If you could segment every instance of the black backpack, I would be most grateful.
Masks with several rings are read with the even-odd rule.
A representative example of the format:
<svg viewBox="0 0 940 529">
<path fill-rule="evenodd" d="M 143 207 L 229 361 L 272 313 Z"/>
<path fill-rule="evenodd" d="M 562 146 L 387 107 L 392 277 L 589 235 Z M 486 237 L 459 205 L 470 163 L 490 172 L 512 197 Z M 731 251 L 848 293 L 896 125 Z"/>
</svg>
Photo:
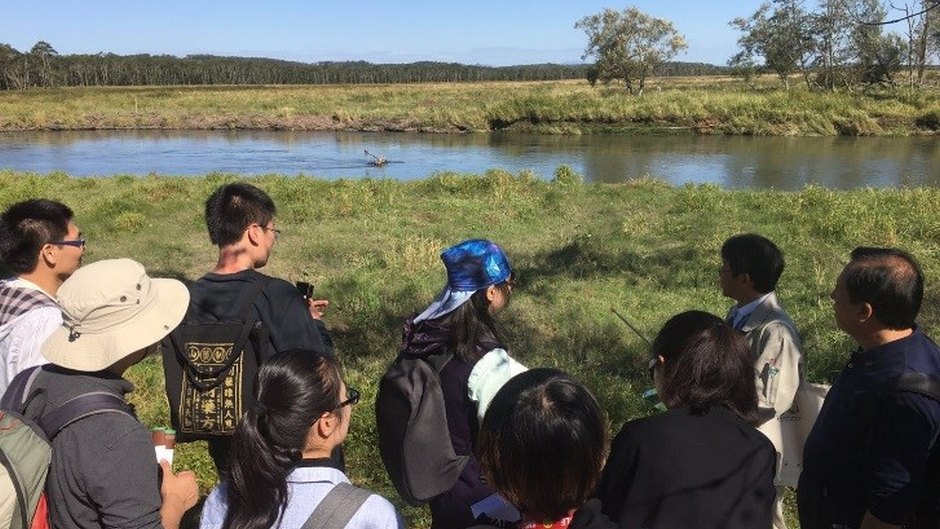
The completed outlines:
<svg viewBox="0 0 940 529">
<path fill-rule="evenodd" d="M 198 308 L 191 304 L 183 321 L 163 342 L 163 360 L 172 427 L 177 431 L 177 441 L 184 442 L 230 436 L 251 402 L 255 380 L 269 343 L 268 330 L 261 322 L 251 317 L 253 304 L 269 280 L 265 275 L 260 277 L 240 300 L 239 311 L 235 320 L 211 322 L 199 322 Z"/>
<path fill-rule="evenodd" d="M 451 443 L 439 373 L 454 355 L 447 352 L 422 356 L 409 355 L 403 351 L 396 358 L 380 381 L 376 403 L 376 421 L 380 454 L 387 472 L 398 493 L 404 501 L 413 506 L 419 506 L 452 488 L 469 460 L 469 455 L 457 455 Z"/>
</svg>

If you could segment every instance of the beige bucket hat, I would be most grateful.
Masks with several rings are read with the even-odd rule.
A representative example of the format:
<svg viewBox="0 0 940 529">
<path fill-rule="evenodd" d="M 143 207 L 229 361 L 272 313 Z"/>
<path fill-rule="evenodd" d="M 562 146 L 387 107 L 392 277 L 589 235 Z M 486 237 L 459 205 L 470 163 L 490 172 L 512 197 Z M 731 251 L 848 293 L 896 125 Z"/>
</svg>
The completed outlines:
<svg viewBox="0 0 940 529">
<path fill-rule="evenodd" d="M 101 371 L 133 353 L 159 341 L 178 325 L 185 314 L 189 301 L 188 289 L 181 282 L 173 279 L 150 278 L 141 264 L 130 259 L 113 259 L 99 261 L 80 268 L 59 288 L 57 298 L 63 312 L 63 325 L 54 332 L 42 347 L 42 354 L 52 364 L 84 372 Z"/>
</svg>

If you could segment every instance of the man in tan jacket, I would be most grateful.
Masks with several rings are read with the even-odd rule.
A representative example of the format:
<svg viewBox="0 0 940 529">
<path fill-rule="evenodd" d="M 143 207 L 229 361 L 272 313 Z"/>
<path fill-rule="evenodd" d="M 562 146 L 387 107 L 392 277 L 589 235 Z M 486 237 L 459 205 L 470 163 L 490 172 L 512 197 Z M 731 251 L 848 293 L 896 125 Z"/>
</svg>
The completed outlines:
<svg viewBox="0 0 940 529">
<path fill-rule="evenodd" d="M 723 245 L 721 251 L 722 265 L 719 271 L 719 283 L 723 294 L 737 302 L 729 311 L 727 322 L 745 334 L 749 341 L 754 358 L 759 408 L 763 415 L 759 429 L 773 442 L 778 453 L 778 465 L 783 451 L 780 415 L 791 408 L 798 388 L 805 376 L 799 335 L 793 322 L 778 302 L 774 290 L 784 267 L 784 260 L 781 252 L 773 242 L 762 236 L 754 234 L 742 234 L 729 238 Z M 776 484 L 777 492 L 773 521 L 774 528 L 786 529 L 782 511 L 782 496 L 785 486 L 796 486 L 778 466 Z"/>
</svg>

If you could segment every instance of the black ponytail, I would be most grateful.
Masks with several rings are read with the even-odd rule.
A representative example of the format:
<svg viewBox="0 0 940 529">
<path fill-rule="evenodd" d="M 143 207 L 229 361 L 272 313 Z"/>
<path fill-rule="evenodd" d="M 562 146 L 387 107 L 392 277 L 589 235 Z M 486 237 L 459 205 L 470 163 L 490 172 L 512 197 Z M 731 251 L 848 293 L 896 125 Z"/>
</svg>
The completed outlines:
<svg viewBox="0 0 940 529">
<path fill-rule="evenodd" d="M 228 508 L 222 529 L 271 529 L 285 508 L 288 498 L 287 477 L 300 460 L 310 427 L 323 413 L 333 410 L 339 404 L 341 381 L 337 364 L 333 359 L 314 355 L 308 351 L 286 351 L 267 360 L 260 369 L 255 390 L 255 403 L 246 413 L 233 434 L 227 497 Z"/>
</svg>

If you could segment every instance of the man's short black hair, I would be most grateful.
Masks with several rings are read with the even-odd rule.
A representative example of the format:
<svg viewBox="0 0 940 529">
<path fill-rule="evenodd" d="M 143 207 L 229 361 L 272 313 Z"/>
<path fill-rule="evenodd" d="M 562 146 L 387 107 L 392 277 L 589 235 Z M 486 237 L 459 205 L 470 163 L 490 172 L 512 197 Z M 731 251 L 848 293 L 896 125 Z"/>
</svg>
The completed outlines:
<svg viewBox="0 0 940 529">
<path fill-rule="evenodd" d="M 40 250 L 48 243 L 62 240 L 67 236 L 69 223 L 74 217 L 72 210 L 60 202 L 44 199 L 31 199 L 11 205 L 0 217 L 0 257 L 13 274 L 25 274 L 36 270 Z"/>
<path fill-rule="evenodd" d="M 763 294 L 773 291 L 784 268 L 784 258 L 777 246 L 767 238 L 757 234 L 740 234 L 727 239 L 721 249 L 721 257 L 729 266 L 733 277 L 746 272 L 752 280 L 755 290 Z"/>
<path fill-rule="evenodd" d="M 851 303 L 868 303 L 872 307 L 874 316 L 889 329 L 900 330 L 912 328 L 919 313 L 923 297 L 924 279 L 920 266 L 910 254 L 900 249 L 886 248 L 858 247 L 851 254 L 851 260 L 843 272 L 843 283 Z"/>
<path fill-rule="evenodd" d="M 207 226 L 212 243 L 221 247 L 233 244 L 240 240 L 245 230 L 254 223 L 265 227 L 273 219 L 276 213 L 276 209 L 273 201 L 264 191 L 252 185 L 240 182 L 220 186 L 207 200 L 205 207 L 205 214 Z"/>
</svg>

